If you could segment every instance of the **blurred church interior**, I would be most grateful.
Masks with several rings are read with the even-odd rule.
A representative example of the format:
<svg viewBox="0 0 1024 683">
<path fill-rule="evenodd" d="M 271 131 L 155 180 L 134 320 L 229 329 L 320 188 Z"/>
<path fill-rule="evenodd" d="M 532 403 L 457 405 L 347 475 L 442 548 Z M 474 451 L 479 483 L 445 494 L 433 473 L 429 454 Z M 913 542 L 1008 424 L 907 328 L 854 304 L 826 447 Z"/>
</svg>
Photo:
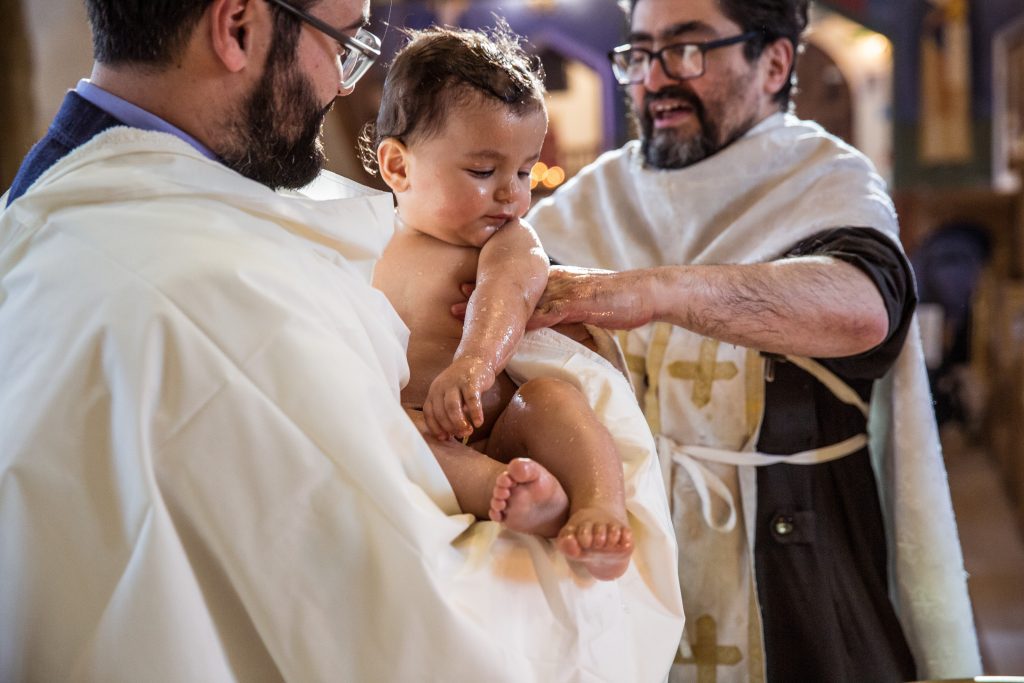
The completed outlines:
<svg viewBox="0 0 1024 683">
<path fill-rule="evenodd" d="M 903 241 L 915 267 L 922 304 L 920 312 L 935 401 L 970 580 L 986 673 L 1024 675 L 1024 188 L 1024 2 L 1020 0 L 833 0 L 814 4 L 807 45 L 800 62 L 796 114 L 814 120 L 868 154 L 888 183 L 900 215 Z M 388 56 L 402 43 L 402 27 L 422 28 L 435 23 L 477 28 L 493 25 L 496 15 L 504 17 L 545 65 L 551 123 L 541 163 L 534 170 L 535 197 L 548 194 L 602 152 L 622 144 L 631 134 L 623 92 L 613 82 L 605 53 L 625 39 L 626 23 L 614 0 L 372 0 L 373 30 L 384 37 L 384 58 L 328 118 L 326 141 L 330 169 L 367 184 L 384 187 L 360 168 L 354 145 L 362 125 L 375 117 Z M 91 70 L 91 48 L 83 0 L 0 0 L 0 25 L 6 26 L 0 57 L 0 192 L 9 185 L 23 156 L 44 131 L 66 91 Z"/>
</svg>

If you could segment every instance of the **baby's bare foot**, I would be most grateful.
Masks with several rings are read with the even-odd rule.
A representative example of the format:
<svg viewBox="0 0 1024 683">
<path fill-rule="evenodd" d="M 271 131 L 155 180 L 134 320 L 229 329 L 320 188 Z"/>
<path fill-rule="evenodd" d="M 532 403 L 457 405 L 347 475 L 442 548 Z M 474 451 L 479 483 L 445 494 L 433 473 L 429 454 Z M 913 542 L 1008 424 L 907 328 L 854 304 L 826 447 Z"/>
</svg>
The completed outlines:
<svg viewBox="0 0 1024 683">
<path fill-rule="evenodd" d="M 628 524 L 624 523 L 619 516 L 605 508 L 596 506 L 579 509 L 572 514 L 567 523 L 559 532 L 555 545 L 568 557 L 583 564 L 595 579 L 610 580 L 618 578 L 626 571 L 633 548 L 632 534 Z"/>
<path fill-rule="evenodd" d="M 509 462 L 507 469 L 497 478 L 492 496 L 489 514 L 490 519 L 501 522 L 514 531 L 539 535 L 548 538 L 554 537 L 564 525 L 568 511 L 568 498 L 560 483 L 547 469 L 530 459 L 516 458 Z"/>
</svg>

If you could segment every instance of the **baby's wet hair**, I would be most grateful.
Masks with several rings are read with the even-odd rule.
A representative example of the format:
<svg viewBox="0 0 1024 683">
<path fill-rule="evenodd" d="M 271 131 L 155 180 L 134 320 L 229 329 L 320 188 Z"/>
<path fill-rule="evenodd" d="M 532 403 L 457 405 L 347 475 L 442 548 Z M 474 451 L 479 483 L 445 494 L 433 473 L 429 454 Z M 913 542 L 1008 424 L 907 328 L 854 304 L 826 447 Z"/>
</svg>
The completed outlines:
<svg viewBox="0 0 1024 683">
<path fill-rule="evenodd" d="M 476 30 L 440 27 L 408 31 L 410 39 L 394 58 L 385 80 L 381 105 L 376 122 L 365 126 L 359 139 L 359 151 L 364 168 L 373 175 L 377 172 L 377 148 L 382 140 L 392 136 L 407 145 L 417 140 L 439 133 L 443 128 L 452 109 L 476 98 L 502 103 L 519 115 L 544 109 L 543 69 L 538 58 L 530 56 L 523 50 L 520 37 L 511 31 L 505 22 L 500 20 L 495 28 L 486 32 Z"/>
</svg>

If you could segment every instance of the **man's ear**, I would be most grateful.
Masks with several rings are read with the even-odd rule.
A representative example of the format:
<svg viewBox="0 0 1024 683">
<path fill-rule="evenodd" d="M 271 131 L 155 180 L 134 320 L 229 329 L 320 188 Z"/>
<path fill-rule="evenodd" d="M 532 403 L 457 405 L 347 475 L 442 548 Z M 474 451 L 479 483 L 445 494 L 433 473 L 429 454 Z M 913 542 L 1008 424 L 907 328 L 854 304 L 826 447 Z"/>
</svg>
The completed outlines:
<svg viewBox="0 0 1024 683">
<path fill-rule="evenodd" d="M 780 38 L 765 46 L 760 59 L 764 69 L 764 86 L 767 94 L 773 96 L 783 89 L 789 78 L 794 64 L 795 52 L 793 44 L 787 38 Z"/>
<path fill-rule="evenodd" d="M 248 66 L 253 58 L 254 38 L 260 28 L 267 32 L 268 26 L 259 27 L 260 20 L 266 23 L 270 18 L 269 7 L 262 7 L 268 11 L 262 12 L 258 6 L 267 4 L 253 0 L 214 0 L 208 9 L 209 17 L 209 28 L 212 47 L 217 57 L 231 73 L 236 73 Z M 272 22 L 268 28 L 272 32 Z"/>
<path fill-rule="evenodd" d="M 392 137 L 383 139 L 377 150 L 378 165 L 383 180 L 394 192 L 399 193 L 408 190 L 410 185 L 408 174 L 408 149 L 399 139 Z"/>
</svg>

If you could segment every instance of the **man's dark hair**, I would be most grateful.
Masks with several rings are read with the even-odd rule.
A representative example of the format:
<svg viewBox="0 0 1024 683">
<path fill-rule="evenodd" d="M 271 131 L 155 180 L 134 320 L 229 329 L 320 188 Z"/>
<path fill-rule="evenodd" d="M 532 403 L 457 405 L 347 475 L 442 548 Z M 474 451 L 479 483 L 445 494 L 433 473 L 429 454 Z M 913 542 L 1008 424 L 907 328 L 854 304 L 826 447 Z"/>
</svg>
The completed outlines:
<svg viewBox="0 0 1024 683">
<path fill-rule="evenodd" d="M 809 0 L 716 0 L 723 14 L 741 27 L 742 32 L 756 32 L 760 35 L 744 43 L 744 54 L 747 60 L 752 62 L 760 56 L 766 46 L 782 38 L 787 39 L 794 46 L 794 57 L 790 75 L 783 87 L 773 98 L 783 110 L 788 109 L 793 89 L 796 84 L 796 60 L 801 48 L 801 40 L 808 23 L 808 10 Z M 638 0 L 620 0 L 620 4 L 631 16 Z"/>
<path fill-rule="evenodd" d="M 436 27 L 409 32 L 410 40 L 398 53 L 391 64 L 384 84 L 382 100 L 376 122 L 365 126 L 358 144 L 364 167 L 373 175 L 377 169 L 376 150 L 382 140 L 391 136 L 406 144 L 415 139 L 431 136 L 441 131 L 451 108 L 480 96 L 506 105 L 517 114 L 544 109 L 543 71 L 539 60 L 526 54 L 518 38 L 503 21 L 496 28 L 486 33 L 474 30 Z"/>
<path fill-rule="evenodd" d="M 107 65 L 121 65 L 128 64 L 158 67 L 168 66 L 181 54 L 200 19 L 213 0 L 86 0 L 86 7 L 92 29 L 94 60 Z M 294 50 L 301 25 L 298 20 L 271 3 L 275 16 L 275 40 L 285 41 L 288 53 Z M 303 10 L 317 0 L 291 0 L 291 4 Z"/>
</svg>

